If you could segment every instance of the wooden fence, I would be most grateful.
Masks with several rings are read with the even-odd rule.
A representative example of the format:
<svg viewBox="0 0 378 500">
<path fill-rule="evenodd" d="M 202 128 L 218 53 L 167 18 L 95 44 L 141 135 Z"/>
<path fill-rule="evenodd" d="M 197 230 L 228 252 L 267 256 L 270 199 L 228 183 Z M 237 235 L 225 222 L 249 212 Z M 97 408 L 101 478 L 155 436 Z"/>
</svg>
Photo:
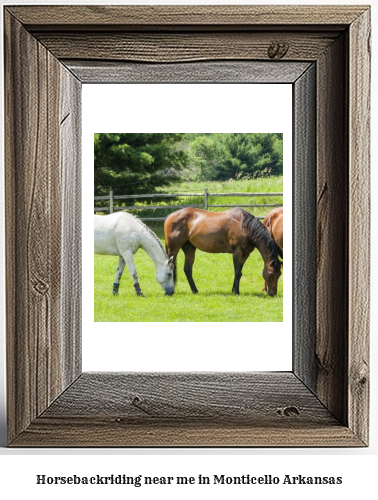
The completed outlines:
<svg viewBox="0 0 378 500">
<path fill-rule="evenodd" d="M 201 208 L 207 210 L 214 208 L 229 208 L 236 207 L 247 208 L 270 207 L 272 208 L 282 206 L 282 203 L 278 204 L 239 204 L 235 205 L 227 204 L 209 204 L 209 197 L 246 197 L 250 198 L 257 197 L 282 197 L 284 193 L 209 193 L 206 187 L 202 193 L 196 193 L 162 194 L 158 193 L 152 194 L 126 195 L 114 195 L 111 189 L 108 195 L 94 197 L 94 201 L 109 201 L 108 206 L 94 207 L 94 212 L 107 212 L 112 213 L 116 211 L 127 210 L 133 211 L 151 209 L 151 210 L 168 209 L 172 209 L 177 210 L 189 206 L 197 208 Z M 114 206 L 114 201 L 117 200 L 159 198 L 177 198 L 179 197 L 197 197 L 202 198 L 202 204 L 172 205 L 143 205 L 121 206 Z M 164 221 L 166 217 L 154 217 L 140 218 L 144 221 Z M 256 216 L 261 220 L 265 216 Z"/>
</svg>

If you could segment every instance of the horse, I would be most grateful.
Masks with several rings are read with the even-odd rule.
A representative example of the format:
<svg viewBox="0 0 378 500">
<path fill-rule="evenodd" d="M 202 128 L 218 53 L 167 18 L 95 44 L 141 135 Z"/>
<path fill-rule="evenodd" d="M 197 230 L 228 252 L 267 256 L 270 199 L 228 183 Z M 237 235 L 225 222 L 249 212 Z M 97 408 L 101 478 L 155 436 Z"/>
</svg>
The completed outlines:
<svg viewBox="0 0 378 500">
<path fill-rule="evenodd" d="M 155 263 L 156 271 L 156 279 L 163 289 L 166 295 L 172 296 L 174 292 L 174 269 L 173 258 L 168 258 L 163 246 L 155 233 L 151 230 L 139 219 L 125 212 L 117 212 L 104 216 L 94 215 L 94 253 L 104 255 L 115 255 L 119 257 L 115 281 L 113 285 L 113 295 L 117 295 L 119 290 L 120 282 L 125 265 L 126 265 L 133 280 L 133 284 L 137 296 L 144 296 L 139 285 L 137 272 L 135 266 L 133 256 L 139 248 L 143 249 Z"/>
<path fill-rule="evenodd" d="M 176 269 L 176 257 L 181 248 L 185 255 L 184 271 L 191 289 L 193 293 L 198 293 L 192 274 L 192 269 L 195 258 L 196 249 L 211 253 L 229 253 L 233 255 L 234 271 L 234 280 L 232 290 L 233 294 L 239 294 L 239 285 L 244 264 L 255 247 L 259 250 L 264 261 L 263 277 L 268 286 L 268 294 L 273 297 L 277 292 L 277 284 L 281 271 L 281 264 L 278 258 L 278 247 L 269 232 L 258 219 L 248 212 L 239 208 L 235 208 L 222 212 L 213 212 L 189 207 L 174 212 L 167 217 L 164 224 L 164 230 L 167 253 L 173 260 Z"/>
<path fill-rule="evenodd" d="M 268 215 L 264 218 L 263 223 L 270 233 L 281 251 L 280 256 L 283 260 L 283 207 L 279 207 L 274 209 L 268 213 Z M 262 291 L 266 291 L 266 282 Z"/>
<path fill-rule="evenodd" d="M 283 207 L 279 207 L 271 211 L 270 211 L 263 221 L 264 226 L 268 229 L 274 239 L 281 250 L 283 251 L 283 212 Z M 281 256 L 283 259 L 283 252 Z"/>
</svg>

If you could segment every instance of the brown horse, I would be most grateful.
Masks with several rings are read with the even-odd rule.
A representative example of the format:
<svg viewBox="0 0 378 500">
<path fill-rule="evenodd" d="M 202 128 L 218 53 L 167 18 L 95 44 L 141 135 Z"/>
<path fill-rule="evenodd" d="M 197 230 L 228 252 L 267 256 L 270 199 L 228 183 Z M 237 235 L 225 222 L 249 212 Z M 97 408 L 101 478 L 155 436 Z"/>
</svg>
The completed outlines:
<svg viewBox="0 0 378 500">
<path fill-rule="evenodd" d="M 243 209 L 235 208 L 222 212 L 216 213 L 194 208 L 185 208 L 168 215 L 164 225 L 165 238 L 168 257 L 173 257 L 175 265 L 178 252 L 181 248 L 185 255 L 184 271 L 193 293 L 198 293 L 192 275 L 192 269 L 195 258 L 196 249 L 211 253 L 232 253 L 235 274 L 232 292 L 239 295 L 239 284 L 242 274 L 242 268 L 248 257 L 255 247 L 259 250 L 264 261 L 263 277 L 268 287 L 268 294 L 273 297 L 277 292 L 277 284 L 281 271 L 281 264 L 278 258 L 278 247 L 269 232 L 258 219 Z"/>
<path fill-rule="evenodd" d="M 267 228 L 281 250 L 283 250 L 283 207 L 280 207 L 273 210 L 264 218 L 263 223 L 266 228 Z M 283 254 L 281 256 L 283 259 Z"/>
<path fill-rule="evenodd" d="M 268 213 L 268 215 L 264 218 L 263 223 L 270 233 L 280 249 L 279 252 L 280 257 L 283 258 L 283 207 L 279 207 L 274 209 Z M 263 291 L 266 291 L 267 287 L 266 281 L 264 285 Z"/>
</svg>

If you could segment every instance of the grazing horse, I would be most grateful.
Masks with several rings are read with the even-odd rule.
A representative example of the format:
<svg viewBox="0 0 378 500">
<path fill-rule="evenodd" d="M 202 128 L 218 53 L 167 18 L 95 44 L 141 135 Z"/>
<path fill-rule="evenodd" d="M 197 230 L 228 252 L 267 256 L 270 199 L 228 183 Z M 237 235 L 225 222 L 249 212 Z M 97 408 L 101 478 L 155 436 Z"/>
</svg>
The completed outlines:
<svg viewBox="0 0 378 500">
<path fill-rule="evenodd" d="M 278 253 L 283 260 L 283 207 L 279 207 L 274 209 L 268 213 L 268 215 L 264 218 L 263 223 L 270 233 L 277 244 L 281 252 Z M 267 284 L 265 283 L 263 291 L 266 291 Z"/>
<path fill-rule="evenodd" d="M 125 266 L 126 265 L 134 282 L 134 286 L 137 296 L 143 296 L 138 281 L 138 277 L 134 262 L 133 256 L 139 248 L 142 248 L 154 262 L 156 267 L 156 279 L 162 287 L 166 295 L 173 295 L 174 291 L 174 269 L 173 258 L 169 259 L 157 235 L 151 230 L 141 221 L 135 217 L 125 212 L 119 212 L 104 216 L 94 215 L 94 253 L 104 255 L 114 255 L 119 256 L 115 282 L 113 285 L 113 295 L 117 295 L 120 284 L 120 280 Z"/>
<path fill-rule="evenodd" d="M 232 292 L 239 295 L 239 284 L 242 274 L 242 268 L 248 257 L 255 247 L 260 251 L 264 261 L 263 277 L 268 286 L 268 294 L 273 297 L 277 292 L 277 284 L 281 271 L 281 264 L 278 258 L 278 249 L 276 244 L 269 232 L 258 219 L 243 209 L 235 208 L 219 213 L 193 208 L 184 208 L 169 215 L 165 222 L 164 227 L 166 246 L 168 255 L 176 265 L 176 257 L 181 248 L 185 255 L 184 271 L 193 293 L 198 293 L 192 275 L 192 269 L 195 258 L 196 249 L 211 253 L 232 253 L 235 274 Z"/>
<path fill-rule="evenodd" d="M 270 212 L 264 219 L 263 222 L 264 226 L 268 229 L 274 239 L 281 250 L 283 250 L 283 207 L 278 207 Z M 281 256 L 283 259 L 283 252 Z"/>
</svg>

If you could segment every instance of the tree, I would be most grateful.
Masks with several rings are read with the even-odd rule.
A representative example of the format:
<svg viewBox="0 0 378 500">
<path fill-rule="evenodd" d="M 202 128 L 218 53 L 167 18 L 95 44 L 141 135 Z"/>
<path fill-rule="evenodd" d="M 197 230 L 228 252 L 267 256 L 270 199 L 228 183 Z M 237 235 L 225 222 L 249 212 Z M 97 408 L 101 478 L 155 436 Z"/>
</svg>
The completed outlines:
<svg viewBox="0 0 378 500">
<path fill-rule="evenodd" d="M 217 150 L 217 143 L 213 138 L 207 137 L 211 134 L 207 134 L 207 136 L 203 135 L 198 136 L 190 143 L 189 156 L 189 162 L 195 173 L 195 180 L 201 181 L 214 179 L 217 174 L 217 168 L 219 152 Z"/>
<path fill-rule="evenodd" d="M 253 134 L 253 141 L 258 152 L 258 158 L 254 166 L 255 171 L 260 172 L 268 171 L 273 175 L 282 175 L 283 171 L 283 134 Z"/>
<path fill-rule="evenodd" d="M 227 180 L 232 178 L 265 176 L 270 175 L 282 175 L 283 169 L 283 134 L 265 133 L 227 133 L 225 134 L 192 134 L 189 150 L 190 163 L 195 172 L 195 179 L 200 180 Z"/>
<path fill-rule="evenodd" d="M 157 187 L 166 186 L 180 179 L 179 175 L 180 171 L 187 164 L 187 154 L 178 148 L 177 144 L 183 139 L 184 134 L 150 133 L 136 133 L 132 134 L 122 133 L 99 133 L 94 136 L 94 185 L 95 195 L 106 194 L 111 186 L 115 194 L 135 194 L 149 192 L 153 193 Z"/>
</svg>

